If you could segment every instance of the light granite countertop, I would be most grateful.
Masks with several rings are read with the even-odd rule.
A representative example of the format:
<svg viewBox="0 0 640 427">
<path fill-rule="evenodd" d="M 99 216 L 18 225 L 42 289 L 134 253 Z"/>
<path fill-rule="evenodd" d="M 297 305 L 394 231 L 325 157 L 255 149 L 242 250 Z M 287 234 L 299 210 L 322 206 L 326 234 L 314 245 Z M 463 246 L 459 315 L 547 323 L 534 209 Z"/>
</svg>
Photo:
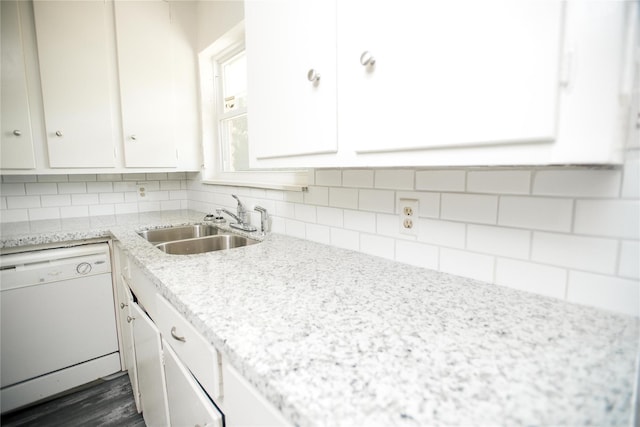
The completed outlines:
<svg viewBox="0 0 640 427">
<path fill-rule="evenodd" d="M 0 248 L 8 252 L 17 246 L 44 244 L 113 236 L 167 298 L 221 353 L 251 383 L 296 426 L 531 425 L 631 425 L 634 414 L 634 395 L 640 326 L 637 319 L 382 259 L 359 253 L 276 234 L 268 235 L 262 243 L 237 249 L 185 256 L 163 254 L 136 234 L 135 230 L 202 221 L 201 212 L 180 211 L 92 218 L 84 220 L 19 223 L 1 226 Z"/>
</svg>

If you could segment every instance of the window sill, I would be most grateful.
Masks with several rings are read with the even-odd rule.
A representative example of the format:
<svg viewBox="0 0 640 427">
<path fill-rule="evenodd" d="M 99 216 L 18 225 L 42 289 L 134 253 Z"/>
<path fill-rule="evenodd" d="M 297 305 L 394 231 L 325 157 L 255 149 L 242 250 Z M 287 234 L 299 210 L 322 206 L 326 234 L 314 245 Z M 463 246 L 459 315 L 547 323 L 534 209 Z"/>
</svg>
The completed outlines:
<svg viewBox="0 0 640 427">
<path fill-rule="evenodd" d="M 202 184 L 233 186 L 242 187 L 304 192 L 308 190 L 308 171 L 302 170 L 300 171 L 256 171 L 238 172 L 217 174 L 216 176 L 203 177 Z"/>
</svg>

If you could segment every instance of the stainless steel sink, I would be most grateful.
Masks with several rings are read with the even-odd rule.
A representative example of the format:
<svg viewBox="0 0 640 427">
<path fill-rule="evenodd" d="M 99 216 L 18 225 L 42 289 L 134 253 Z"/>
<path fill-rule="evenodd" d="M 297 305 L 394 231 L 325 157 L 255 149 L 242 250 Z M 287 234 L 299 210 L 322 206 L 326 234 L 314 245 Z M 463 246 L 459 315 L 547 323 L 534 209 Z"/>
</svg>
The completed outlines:
<svg viewBox="0 0 640 427">
<path fill-rule="evenodd" d="M 175 254 L 180 255 L 201 253 L 235 248 L 259 243 L 259 241 L 242 236 L 227 234 L 215 235 L 197 238 L 167 242 L 156 245 L 157 248 L 168 254 Z"/>
<path fill-rule="evenodd" d="M 149 230 L 138 232 L 139 235 L 155 245 L 166 242 L 195 238 L 219 234 L 220 232 L 218 228 L 211 225 L 205 224 L 203 225 L 193 225 L 181 226 Z"/>
</svg>

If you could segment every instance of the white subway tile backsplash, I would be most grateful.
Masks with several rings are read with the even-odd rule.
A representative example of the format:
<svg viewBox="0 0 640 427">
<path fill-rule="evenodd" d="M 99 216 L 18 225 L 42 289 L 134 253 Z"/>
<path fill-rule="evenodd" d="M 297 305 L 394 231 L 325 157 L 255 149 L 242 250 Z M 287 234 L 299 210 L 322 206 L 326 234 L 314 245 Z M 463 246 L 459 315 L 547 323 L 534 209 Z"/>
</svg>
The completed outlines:
<svg viewBox="0 0 640 427">
<path fill-rule="evenodd" d="M 498 196 L 462 194 L 456 194 L 444 193 L 441 197 L 441 218 L 444 219 L 468 222 L 476 223 L 495 224 L 497 219 L 498 207 Z"/>
<path fill-rule="evenodd" d="M 381 190 L 375 190 L 363 189 L 359 191 L 358 207 L 361 210 L 387 213 L 391 213 L 395 212 L 395 194 L 393 191 Z"/>
<path fill-rule="evenodd" d="M 376 213 L 358 211 L 350 210 L 344 210 L 344 227 L 348 229 L 372 233 L 376 231 Z"/>
<path fill-rule="evenodd" d="M 498 258 L 496 265 L 496 284 L 561 299 L 565 298 L 567 283 L 567 273 L 565 269 L 523 261 L 503 258 Z"/>
<path fill-rule="evenodd" d="M 7 209 L 0 212 L 0 220 L 4 223 L 14 222 L 27 221 L 29 220 L 28 213 L 28 209 Z"/>
<path fill-rule="evenodd" d="M 439 265 L 441 271 L 448 273 L 471 278 L 487 282 L 493 282 L 494 276 L 494 257 L 482 254 L 478 254 L 459 250 L 444 248 L 440 248 L 440 260 Z"/>
<path fill-rule="evenodd" d="M 374 184 L 375 188 L 384 189 L 407 190 L 414 190 L 414 171 L 405 169 L 383 169 L 375 171 L 375 179 Z"/>
<path fill-rule="evenodd" d="M 369 169 L 363 169 L 357 170 L 345 169 L 342 174 L 342 185 L 345 187 L 372 188 L 374 185 L 374 171 Z"/>
<path fill-rule="evenodd" d="M 318 224 L 321 224 L 334 227 L 343 227 L 344 222 L 342 209 L 326 207 L 317 207 L 317 220 Z"/>
<path fill-rule="evenodd" d="M 421 217 L 438 218 L 440 215 L 440 193 L 422 192 L 412 192 L 398 191 L 396 194 L 396 213 L 400 213 L 400 208 L 399 199 L 415 199 L 419 201 L 419 209 L 418 216 Z"/>
<path fill-rule="evenodd" d="M 315 206 L 300 204 L 294 204 L 294 215 L 295 219 L 309 223 L 316 223 L 316 208 Z"/>
<path fill-rule="evenodd" d="M 43 220 L 56 219 L 60 219 L 60 212 L 59 208 L 55 207 L 48 207 L 46 208 L 36 208 L 28 209 L 29 219 L 31 221 Z"/>
<path fill-rule="evenodd" d="M 71 206 L 71 195 L 42 195 L 41 198 L 41 203 L 42 207 L 52 207 Z"/>
<path fill-rule="evenodd" d="M 618 275 L 623 277 L 630 278 L 640 279 L 640 242 L 636 241 L 621 241 L 620 256 L 620 260 L 618 270 Z"/>
<path fill-rule="evenodd" d="M 342 208 L 353 209 L 358 209 L 358 190 L 349 188 L 340 188 L 330 187 L 329 190 L 329 206 Z"/>
<path fill-rule="evenodd" d="M 89 206 L 89 215 L 92 216 L 107 215 L 111 215 L 115 214 L 115 206 L 112 204 L 104 204 L 100 205 L 93 205 Z"/>
<path fill-rule="evenodd" d="M 37 177 L 37 181 L 40 182 L 55 182 L 53 183 L 62 182 L 68 182 L 68 175 L 38 175 Z"/>
<path fill-rule="evenodd" d="M 395 250 L 395 240 L 392 238 L 369 234 L 362 233 L 360 236 L 360 247 L 362 252 L 372 255 L 394 260 Z"/>
<path fill-rule="evenodd" d="M 303 197 L 304 203 L 313 205 L 328 206 L 329 202 L 329 188 L 327 187 L 309 186 L 307 192 L 303 193 Z"/>
<path fill-rule="evenodd" d="M 514 258 L 529 259 L 530 239 L 531 232 L 527 230 L 523 230 L 500 227 L 488 226 L 469 224 L 467 227 L 467 249 L 478 252 L 504 256 Z"/>
<path fill-rule="evenodd" d="M 259 204 L 269 209 L 272 220 L 272 231 L 380 256 L 413 265 L 440 270 L 566 300 L 569 291 L 571 301 L 627 312 L 632 311 L 629 301 L 638 298 L 637 289 L 640 273 L 638 175 L 640 154 L 634 150 L 622 169 L 552 168 L 471 168 L 422 170 L 410 169 L 342 169 L 310 170 L 309 192 L 255 189 L 201 184 L 198 173 L 97 174 L 1 176 L 0 221 L 4 223 L 37 219 L 86 218 L 93 216 L 191 208 L 203 212 L 212 212 L 221 206 L 235 212 L 236 203 L 230 194 L 238 194 L 249 207 Z M 400 234 L 398 198 L 418 199 L 420 207 L 417 217 L 419 236 Z M 251 212 L 252 223 L 258 224 L 258 214 Z M 139 187 L 145 188 L 145 197 L 139 197 Z M 605 295 L 612 289 L 615 297 Z"/>
<path fill-rule="evenodd" d="M 312 224 L 306 224 L 306 238 L 309 240 L 325 244 L 330 244 L 331 236 L 330 227 L 324 225 Z"/>
<path fill-rule="evenodd" d="M 97 181 L 113 181 L 111 182 L 117 181 L 121 181 L 122 179 L 122 174 L 100 174 L 98 175 L 97 176 Z"/>
<path fill-rule="evenodd" d="M 303 221 L 299 221 L 290 219 L 285 219 L 285 234 L 290 236 L 304 239 L 306 236 L 306 225 Z"/>
<path fill-rule="evenodd" d="M 439 250 L 437 246 L 430 245 L 416 242 L 398 240 L 396 243 L 396 261 L 420 267 L 438 270 Z"/>
<path fill-rule="evenodd" d="M 58 183 L 58 190 L 59 194 L 78 194 L 87 192 L 87 186 L 86 182 L 70 182 L 66 183 Z"/>
<path fill-rule="evenodd" d="M 574 233 L 581 234 L 614 237 L 620 237 L 630 239 L 640 239 L 640 202 L 632 200 L 577 200 L 575 218 Z"/>
<path fill-rule="evenodd" d="M 35 175 L 2 175 L 2 182 L 5 183 L 18 183 L 37 182 L 37 176 Z"/>
<path fill-rule="evenodd" d="M 120 203 L 124 203 L 124 193 L 116 192 L 118 193 L 103 193 L 99 194 L 99 203 L 102 204 Z"/>
<path fill-rule="evenodd" d="M 287 202 L 298 203 L 303 203 L 304 201 L 304 196 L 302 192 L 285 191 L 283 195 L 283 200 Z"/>
<path fill-rule="evenodd" d="M 621 197 L 629 199 L 640 199 L 640 150 L 634 150 L 630 152 L 629 150 L 624 166 L 622 181 L 622 186 Z"/>
<path fill-rule="evenodd" d="M 88 206 L 67 206 L 65 207 L 60 207 L 60 214 L 61 218 L 89 217 L 89 210 Z"/>
<path fill-rule="evenodd" d="M 118 214 L 125 214 L 138 213 L 138 204 L 136 203 L 117 203 L 119 204 L 115 204 L 115 213 Z"/>
<path fill-rule="evenodd" d="M 149 181 L 158 181 L 167 180 L 167 173 L 146 173 L 146 180 Z"/>
<path fill-rule="evenodd" d="M 469 171 L 467 174 L 467 191 L 474 193 L 489 193 L 512 194 L 529 194 L 530 190 L 531 176 L 531 171 L 513 170 L 501 170 L 497 171 Z"/>
<path fill-rule="evenodd" d="M 123 174 L 123 180 L 128 181 L 143 181 L 146 179 L 146 175 L 143 173 L 130 173 L 126 174 Z"/>
<path fill-rule="evenodd" d="M 88 182 L 97 181 L 97 176 L 94 174 L 70 174 L 72 175 L 68 175 L 68 178 L 69 182 L 81 182 L 85 183 Z"/>
<path fill-rule="evenodd" d="M 32 208 L 36 208 L 41 206 L 40 201 L 40 196 L 8 196 L 7 199 L 7 206 L 9 210 L 14 209 Z"/>
<path fill-rule="evenodd" d="M 177 210 L 181 209 L 181 201 L 179 200 L 161 200 L 160 203 L 160 209 L 163 211 Z"/>
<path fill-rule="evenodd" d="M 331 244 L 334 246 L 357 251 L 360 249 L 359 240 L 359 232 L 355 231 L 337 228 L 331 228 Z"/>
<path fill-rule="evenodd" d="M 499 225 L 539 230 L 556 231 L 571 231 L 572 218 L 573 212 L 573 201 L 569 199 L 543 198 L 537 197 L 512 196 L 500 196 L 498 220 Z"/>
<path fill-rule="evenodd" d="M 534 232 L 531 259 L 539 262 L 568 268 L 614 275 L 617 267 L 616 261 L 618 244 L 616 240 L 610 239 L 587 237 L 571 235 L 540 232 Z"/>
<path fill-rule="evenodd" d="M 330 186 L 337 187 L 342 185 L 342 171 L 338 169 L 317 169 L 315 175 L 315 185 L 320 186 Z"/>
<path fill-rule="evenodd" d="M 291 219 L 295 218 L 295 204 L 288 202 L 276 202 L 276 206 L 275 213 L 278 216 Z"/>
<path fill-rule="evenodd" d="M 58 188 L 56 183 L 25 183 L 26 191 L 27 195 L 58 194 Z"/>
<path fill-rule="evenodd" d="M 466 172 L 461 170 L 438 170 L 434 171 L 416 171 L 416 190 L 437 191 L 444 191 L 461 192 L 465 191 L 465 176 Z"/>
<path fill-rule="evenodd" d="M 171 180 L 169 181 L 160 181 L 160 190 L 180 190 L 181 188 L 181 181 Z M 262 198 L 264 198 L 264 195 L 262 195 Z"/>
<path fill-rule="evenodd" d="M 620 191 L 621 175 L 620 170 L 599 170 L 577 169 L 564 169 L 560 170 L 544 170 L 536 171 L 534 175 L 533 190 L 533 195 L 545 195 L 578 197 L 618 197 Z"/>
<path fill-rule="evenodd" d="M 0 194 L 3 196 L 17 196 L 26 195 L 25 183 L 2 183 L 0 187 Z"/>
<path fill-rule="evenodd" d="M 634 316 L 640 316 L 640 283 L 636 280 L 621 279 L 603 275 L 572 271 L 569 274 L 567 301 L 597 307 Z"/>
<path fill-rule="evenodd" d="M 419 230 L 418 239 L 419 241 L 445 247 L 463 248 L 465 247 L 466 225 L 462 223 L 427 219 L 419 219 Z"/>
</svg>

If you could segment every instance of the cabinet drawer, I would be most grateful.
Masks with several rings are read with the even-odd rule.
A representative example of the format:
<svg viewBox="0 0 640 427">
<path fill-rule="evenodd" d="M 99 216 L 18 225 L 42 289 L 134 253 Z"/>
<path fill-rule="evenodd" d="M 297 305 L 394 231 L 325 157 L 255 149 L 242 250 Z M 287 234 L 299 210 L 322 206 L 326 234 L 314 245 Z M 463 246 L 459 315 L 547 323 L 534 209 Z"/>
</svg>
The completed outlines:
<svg viewBox="0 0 640 427">
<path fill-rule="evenodd" d="M 157 302 L 157 315 L 155 321 L 163 337 L 173 349 L 184 364 L 192 373 L 213 400 L 220 398 L 220 386 L 219 361 L 217 352 L 187 320 L 165 299 L 158 295 Z"/>
</svg>

